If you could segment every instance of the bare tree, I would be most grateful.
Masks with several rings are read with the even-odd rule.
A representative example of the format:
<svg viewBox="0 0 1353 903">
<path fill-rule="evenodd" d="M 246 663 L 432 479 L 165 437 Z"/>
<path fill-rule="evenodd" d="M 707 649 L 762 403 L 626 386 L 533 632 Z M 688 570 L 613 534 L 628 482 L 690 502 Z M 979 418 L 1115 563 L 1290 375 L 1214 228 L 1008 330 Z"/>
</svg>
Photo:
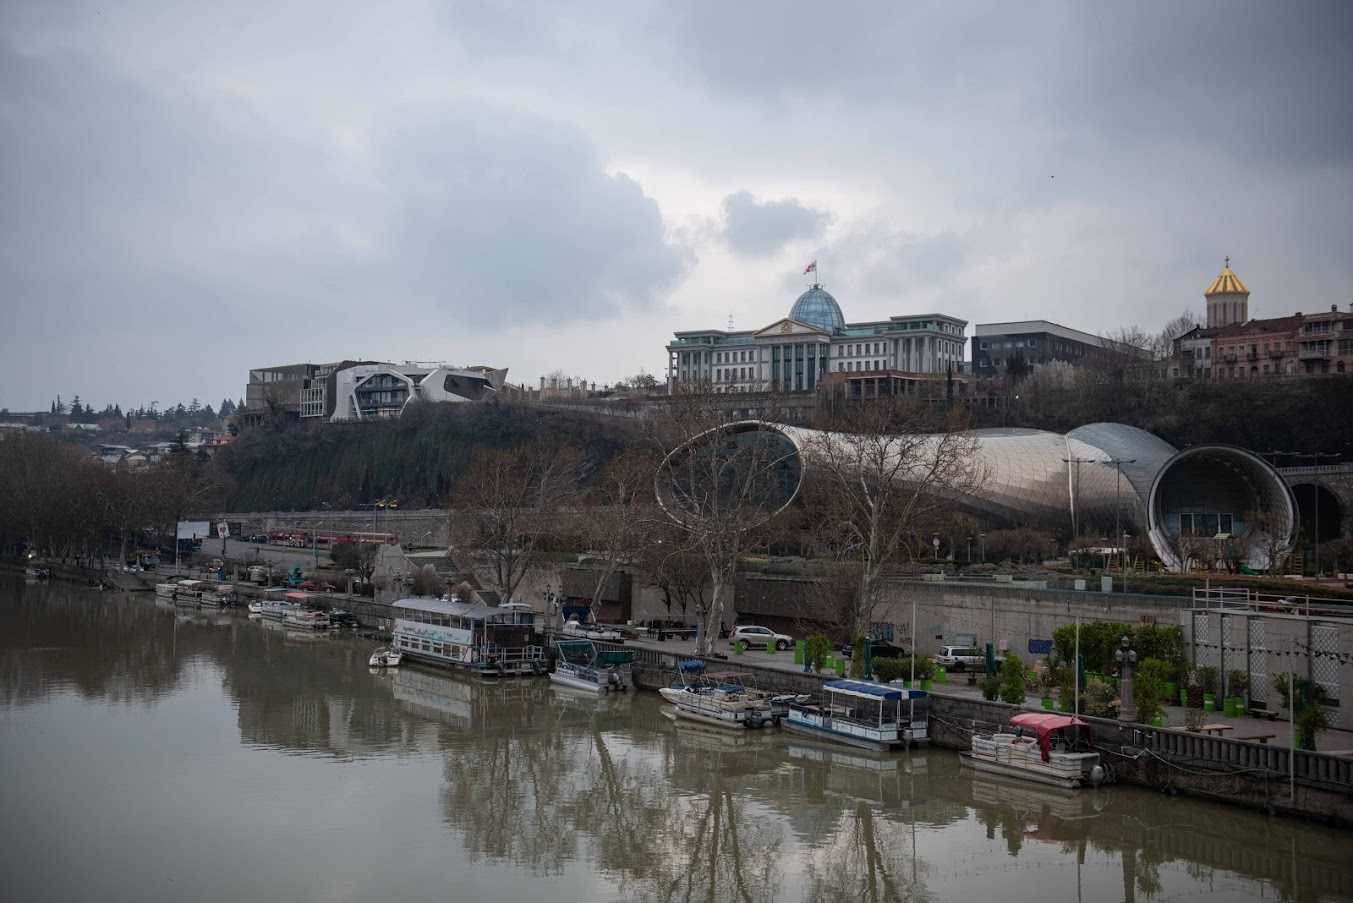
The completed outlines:
<svg viewBox="0 0 1353 903">
<path fill-rule="evenodd" d="M 1155 346 L 1153 350 L 1158 358 L 1168 357 L 1172 354 L 1174 341 L 1191 330 L 1200 325 L 1196 316 L 1193 311 L 1186 309 L 1179 315 L 1167 322 L 1155 339 Z"/>
<path fill-rule="evenodd" d="M 837 423 L 838 430 L 809 434 L 804 452 L 809 466 L 807 487 L 816 506 L 821 544 L 837 562 L 850 564 L 855 576 L 854 590 L 840 600 L 835 616 L 852 639 L 867 636 L 879 604 L 884 573 L 903 551 L 905 537 L 921 522 L 936 521 L 958 496 L 973 491 L 984 477 L 974 462 L 978 442 L 959 413 L 949 414 L 937 423 L 935 413 L 904 398 L 882 399 L 850 410 Z"/>
<path fill-rule="evenodd" d="M 1244 558 L 1256 559 L 1262 556 L 1262 564 L 1270 575 L 1282 574 L 1291 550 L 1290 521 L 1284 512 L 1271 509 L 1247 512 L 1244 517 L 1246 532 L 1242 540 L 1244 547 Z"/>
<path fill-rule="evenodd" d="M 652 524 L 658 520 L 659 513 L 653 504 L 652 483 L 657 464 L 652 455 L 638 449 L 632 449 L 621 453 L 604 468 L 589 499 L 589 508 L 582 524 L 582 531 L 588 550 L 600 555 L 601 563 L 592 597 L 593 610 L 597 611 L 605 585 L 620 567 L 633 562 L 647 543 Z"/>
<path fill-rule="evenodd" d="M 657 439 L 670 451 L 659 469 L 656 482 L 660 503 L 685 535 L 685 547 L 700 554 L 706 565 L 710 587 L 707 604 L 701 612 L 697 654 L 708 654 L 720 630 L 739 555 L 752 542 L 751 534 L 791 501 L 798 489 L 800 466 L 793 444 L 778 430 L 754 421 L 728 423 L 717 395 L 693 392 L 676 398 L 664 417 L 655 421 Z M 769 404 L 762 416 L 774 416 Z"/>
<path fill-rule="evenodd" d="M 457 484 L 454 507 L 449 511 L 451 541 L 482 553 L 492 565 L 495 583 L 505 601 L 511 601 L 525 577 L 538 566 L 551 538 L 558 534 L 560 521 L 575 498 L 581 456 L 576 450 L 536 441 L 508 450 L 483 449 L 477 452 Z"/>
</svg>

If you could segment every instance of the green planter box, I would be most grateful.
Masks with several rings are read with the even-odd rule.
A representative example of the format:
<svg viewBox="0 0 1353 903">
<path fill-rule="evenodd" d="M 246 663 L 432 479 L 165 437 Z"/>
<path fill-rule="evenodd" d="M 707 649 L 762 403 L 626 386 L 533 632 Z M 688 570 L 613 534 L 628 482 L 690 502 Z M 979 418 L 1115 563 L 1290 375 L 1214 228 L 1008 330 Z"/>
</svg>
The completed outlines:
<svg viewBox="0 0 1353 903">
<path fill-rule="evenodd" d="M 1053 710 L 1055 707 L 1055 702 L 1053 698 L 1049 697 L 1044 697 L 1042 700 L 1042 707 L 1046 710 Z"/>
<path fill-rule="evenodd" d="M 1181 705 L 1182 703 L 1182 695 L 1180 690 L 1175 682 L 1167 682 L 1165 691 L 1166 699 L 1171 702 L 1176 699 L 1181 699 Z"/>
<path fill-rule="evenodd" d="M 1165 718 L 1163 714 L 1158 713 L 1158 714 L 1154 716 L 1151 722 L 1152 726 L 1159 728 L 1165 727 Z"/>
<path fill-rule="evenodd" d="M 734 650 L 736 655 L 743 655 L 746 649 L 746 641 L 738 640 L 735 644 Z"/>
<path fill-rule="evenodd" d="M 798 665 L 804 664 L 806 653 L 806 640 L 799 640 L 795 642 L 794 651 L 794 663 Z"/>
<path fill-rule="evenodd" d="M 846 664 L 843 660 L 837 659 L 834 663 L 837 676 L 840 677 L 844 676 Z"/>
<path fill-rule="evenodd" d="M 1074 699 L 1063 698 L 1059 700 L 1059 708 L 1064 713 L 1071 713 L 1074 709 Z"/>
<path fill-rule="evenodd" d="M 931 690 L 932 686 L 932 679 L 924 679 L 920 681 L 920 689 L 927 692 Z"/>
<path fill-rule="evenodd" d="M 1203 707 L 1205 712 L 1216 712 L 1215 702 L 1215 698 L 1213 694 L 1204 694 L 1204 705 Z"/>
<path fill-rule="evenodd" d="M 1227 706 L 1226 713 L 1233 717 L 1239 717 L 1245 715 L 1245 704 L 1244 697 L 1237 696 L 1233 697 L 1228 697 L 1226 701 Z"/>
<path fill-rule="evenodd" d="M 1179 705 L 1187 707 L 1188 703 L 1187 692 L 1187 687 L 1180 687 L 1178 693 Z"/>
<path fill-rule="evenodd" d="M 933 680 L 943 683 L 947 681 L 947 672 L 945 668 L 937 666 Z"/>
</svg>

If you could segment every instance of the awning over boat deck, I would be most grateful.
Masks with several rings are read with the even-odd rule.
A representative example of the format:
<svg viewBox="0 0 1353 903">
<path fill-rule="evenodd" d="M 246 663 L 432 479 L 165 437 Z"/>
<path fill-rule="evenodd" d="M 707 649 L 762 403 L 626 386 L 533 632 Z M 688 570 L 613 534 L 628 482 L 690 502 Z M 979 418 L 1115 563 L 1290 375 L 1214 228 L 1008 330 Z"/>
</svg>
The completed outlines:
<svg viewBox="0 0 1353 903">
<path fill-rule="evenodd" d="M 879 700 L 899 700 L 905 698 L 919 698 L 927 695 L 921 690 L 912 691 L 902 688 L 860 681 L 846 680 L 825 682 L 823 688 L 830 692 L 850 696 Z"/>
<path fill-rule="evenodd" d="M 1048 762 L 1051 749 L 1051 734 L 1055 731 L 1074 726 L 1088 728 L 1088 724 L 1077 717 L 1049 712 L 1024 712 L 1014 716 L 1009 720 L 1012 726 L 1023 728 L 1030 728 L 1036 731 L 1042 759 Z"/>
</svg>

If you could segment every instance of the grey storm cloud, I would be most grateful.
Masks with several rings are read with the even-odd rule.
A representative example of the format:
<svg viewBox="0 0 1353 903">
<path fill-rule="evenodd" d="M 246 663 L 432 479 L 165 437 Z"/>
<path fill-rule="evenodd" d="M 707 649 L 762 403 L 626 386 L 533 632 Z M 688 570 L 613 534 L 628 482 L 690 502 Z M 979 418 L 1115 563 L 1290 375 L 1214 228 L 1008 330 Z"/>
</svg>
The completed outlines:
<svg viewBox="0 0 1353 903">
<path fill-rule="evenodd" d="M 724 221 L 721 236 L 735 253 L 744 256 L 766 256 L 776 253 L 792 241 L 819 238 L 833 218 L 829 212 L 810 208 L 793 199 L 760 201 L 746 190 L 731 194 L 724 198 L 722 205 Z"/>
<path fill-rule="evenodd" d="M 664 338 L 703 317 L 748 305 L 761 286 L 813 258 L 852 318 L 937 308 L 971 320 L 1044 317 L 1094 332 L 1162 322 L 1193 306 L 1227 253 L 1254 292 L 1250 310 L 1263 316 L 1347 299 L 1353 263 L 1345 248 L 1353 222 L 1353 2 L 1237 0 L 1105 5 L 1061 1 L 884 4 L 841 0 L 829 9 L 799 0 L 534 2 L 447 0 L 392 9 L 355 0 L 170 4 L 131 0 L 116 6 L 54 0 L 0 5 L 0 406 L 44 405 L 55 390 L 88 395 L 94 385 L 125 402 L 167 397 L 163 373 L 202 396 L 238 395 L 248 366 L 333 355 L 476 354 L 528 381 L 557 367 L 561 340 L 597 382 L 664 367 Z"/>
</svg>

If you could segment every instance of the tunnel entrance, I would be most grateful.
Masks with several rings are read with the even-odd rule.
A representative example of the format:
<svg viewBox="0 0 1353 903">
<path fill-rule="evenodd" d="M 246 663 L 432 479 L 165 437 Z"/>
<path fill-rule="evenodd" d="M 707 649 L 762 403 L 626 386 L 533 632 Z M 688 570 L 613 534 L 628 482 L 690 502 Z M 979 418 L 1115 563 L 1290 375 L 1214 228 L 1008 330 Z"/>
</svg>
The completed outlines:
<svg viewBox="0 0 1353 903">
<path fill-rule="evenodd" d="M 1323 485 L 1311 483 L 1302 483 L 1291 487 L 1298 506 L 1300 519 L 1300 538 L 1303 545 L 1317 541 L 1326 542 L 1341 537 L 1343 510 L 1338 497 Z"/>
</svg>

